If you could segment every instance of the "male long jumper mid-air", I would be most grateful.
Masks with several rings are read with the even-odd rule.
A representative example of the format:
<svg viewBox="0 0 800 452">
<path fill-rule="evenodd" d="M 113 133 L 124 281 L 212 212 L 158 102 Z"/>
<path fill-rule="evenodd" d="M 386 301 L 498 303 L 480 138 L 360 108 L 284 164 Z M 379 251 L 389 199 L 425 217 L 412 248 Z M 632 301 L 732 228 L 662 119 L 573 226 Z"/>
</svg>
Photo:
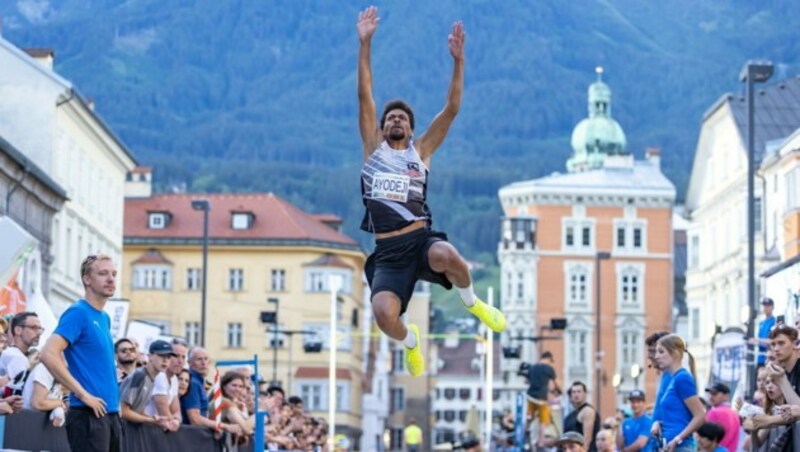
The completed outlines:
<svg viewBox="0 0 800 452">
<path fill-rule="evenodd" d="M 365 270 L 372 293 L 372 307 L 378 326 L 388 336 L 403 343 L 407 349 L 406 365 L 410 374 L 417 376 L 423 374 L 424 366 L 418 327 L 412 324 L 406 326 L 399 317 L 405 312 L 417 281 L 423 280 L 438 284 L 448 289 L 455 285 L 467 310 L 496 332 L 504 331 L 506 323 L 504 315 L 497 309 L 483 302 L 475 296 L 467 263 L 448 241 L 445 234 L 431 229 L 431 213 L 426 202 L 428 174 L 432 156 L 443 141 L 459 110 L 463 88 L 465 31 L 462 22 L 453 23 L 447 46 L 453 59 L 453 71 L 445 105 L 424 133 L 414 140 L 414 112 L 402 99 L 387 102 L 379 121 L 372 93 L 372 76 L 370 62 L 371 39 L 379 24 L 378 10 L 373 5 L 358 14 L 357 30 L 360 43 L 358 65 L 359 128 L 362 140 L 364 161 L 361 172 L 362 197 L 366 210 L 361 228 L 375 235 L 376 245 L 366 264 Z"/>
</svg>

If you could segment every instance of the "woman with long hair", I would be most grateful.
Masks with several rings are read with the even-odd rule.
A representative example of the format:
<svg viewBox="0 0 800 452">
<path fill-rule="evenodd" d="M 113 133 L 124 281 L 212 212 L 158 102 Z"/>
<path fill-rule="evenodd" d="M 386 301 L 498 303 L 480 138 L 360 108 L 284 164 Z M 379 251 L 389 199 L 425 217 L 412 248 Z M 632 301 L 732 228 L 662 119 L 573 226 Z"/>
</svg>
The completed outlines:
<svg viewBox="0 0 800 452">
<path fill-rule="evenodd" d="M 235 371 L 229 371 L 224 374 L 220 382 L 223 397 L 221 406 L 222 408 L 222 422 L 238 425 L 245 436 L 250 436 L 253 432 L 253 423 L 249 422 L 247 416 L 242 413 L 238 406 L 239 402 L 244 396 L 246 381 L 246 377 L 242 374 Z"/>
<path fill-rule="evenodd" d="M 664 374 L 669 376 L 668 384 L 659 392 L 654 411 L 654 421 L 650 432 L 655 436 L 662 438 L 667 441 L 667 451 L 686 452 L 695 451 L 697 447 L 693 434 L 704 422 L 705 410 L 697 392 L 695 372 L 695 361 L 682 338 L 674 334 L 670 334 L 659 339 L 656 346 L 655 360 L 658 367 Z M 683 356 L 688 355 L 689 365 L 689 371 L 682 366 Z"/>
<path fill-rule="evenodd" d="M 752 432 L 751 443 L 754 446 L 752 450 L 760 452 L 779 451 L 785 446 L 784 442 L 788 439 L 784 433 L 788 427 L 784 425 L 786 422 L 776 408 L 787 403 L 780 386 L 773 379 L 765 378 L 765 390 L 766 396 L 764 414 L 758 414 L 744 420 L 743 424 L 746 430 Z"/>
</svg>

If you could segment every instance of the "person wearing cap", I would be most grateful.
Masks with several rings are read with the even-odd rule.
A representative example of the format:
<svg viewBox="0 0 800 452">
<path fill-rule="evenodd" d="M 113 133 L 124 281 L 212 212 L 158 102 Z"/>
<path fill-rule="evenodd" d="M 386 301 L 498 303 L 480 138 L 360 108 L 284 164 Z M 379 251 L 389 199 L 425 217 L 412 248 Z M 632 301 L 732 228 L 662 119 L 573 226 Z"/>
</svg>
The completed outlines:
<svg viewBox="0 0 800 452">
<path fill-rule="evenodd" d="M 169 345 L 171 349 L 171 353 L 168 357 L 166 371 L 158 373 L 155 379 L 152 395 L 145 408 L 145 415 L 152 416 L 158 415 L 166 419 L 166 428 L 170 431 L 177 431 L 182 422 L 181 412 L 179 400 L 179 384 L 177 376 L 184 367 L 186 356 L 186 348 L 181 341 L 173 340 Z M 166 349 L 164 345 L 160 343 L 159 348 Z"/>
<path fill-rule="evenodd" d="M 151 403 L 154 394 L 155 382 L 167 369 L 170 359 L 173 355 L 172 347 L 167 341 L 157 340 L 150 343 L 149 350 L 148 363 L 135 371 L 123 380 L 120 386 L 121 400 L 121 417 L 131 423 L 153 424 L 165 429 L 169 428 L 169 418 L 157 414 L 152 406 L 150 412 L 153 414 L 146 414 L 147 405 Z"/>
<path fill-rule="evenodd" d="M 629 393 L 628 398 L 633 416 L 622 421 L 622 434 L 617 436 L 617 446 L 621 452 L 634 452 L 638 451 L 651 452 L 655 451 L 656 447 L 655 443 L 650 437 L 650 432 L 652 425 L 652 418 L 646 414 L 646 403 L 645 394 L 642 390 L 635 389 Z"/>
<path fill-rule="evenodd" d="M 730 452 L 736 452 L 738 449 L 741 426 L 738 413 L 730 406 L 730 388 L 725 384 L 720 381 L 704 389 L 708 396 L 708 400 L 712 407 L 706 414 L 706 421 L 715 423 L 723 427 L 725 434 L 720 444 Z"/>
<path fill-rule="evenodd" d="M 766 352 L 770 344 L 769 334 L 776 324 L 776 317 L 773 316 L 774 302 L 770 297 L 765 297 L 761 299 L 762 312 L 764 317 L 759 323 L 757 337 L 755 338 L 750 338 L 748 342 L 751 345 L 758 345 L 758 351 L 757 366 L 763 366 L 766 361 Z"/>
<path fill-rule="evenodd" d="M 566 452 L 586 452 L 587 450 L 584 444 L 584 438 L 582 434 L 572 431 L 564 433 L 554 445 L 559 448 L 559 450 Z"/>
</svg>

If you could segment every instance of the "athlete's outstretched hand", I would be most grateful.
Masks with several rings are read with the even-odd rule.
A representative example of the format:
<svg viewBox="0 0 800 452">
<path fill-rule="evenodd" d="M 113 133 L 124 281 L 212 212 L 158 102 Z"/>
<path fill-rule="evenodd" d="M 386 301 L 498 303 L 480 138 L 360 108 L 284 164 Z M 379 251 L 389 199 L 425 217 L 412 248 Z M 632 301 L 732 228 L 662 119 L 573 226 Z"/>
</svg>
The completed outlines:
<svg viewBox="0 0 800 452">
<path fill-rule="evenodd" d="M 451 33 L 448 37 L 448 44 L 450 52 L 453 58 L 457 60 L 463 60 L 464 56 L 464 46 L 466 35 L 462 21 L 458 21 L 453 24 Z"/>
<path fill-rule="evenodd" d="M 376 30 L 380 19 L 378 16 L 378 8 L 374 6 L 370 6 L 363 11 L 359 12 L 357 23 L 357 30 L 359 39 L 363 41 L 371 39 L 372 36 Z"/>
</svg>

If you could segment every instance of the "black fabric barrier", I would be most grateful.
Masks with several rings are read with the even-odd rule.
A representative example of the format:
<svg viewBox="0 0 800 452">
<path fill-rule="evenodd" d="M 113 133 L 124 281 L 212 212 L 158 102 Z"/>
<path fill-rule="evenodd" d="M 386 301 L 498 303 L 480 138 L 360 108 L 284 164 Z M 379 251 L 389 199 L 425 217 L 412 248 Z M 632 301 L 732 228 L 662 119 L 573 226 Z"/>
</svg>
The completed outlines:
<svg viewBox="0 0 800 452">
<path fill-rule="evenodd" d="M 162 451 L 221 452 L 228 438 L 214 439 L 212 432 L 207 428 L 191 426 L 183 426 L 176 432 L 165 433 L 160 428 L 150 425 L 134 424 L 123 421 L 123 451 L 137 452 Z M 24 410 L 18 413 L 3 416 L 5 423 L 3 443 L 0 448 L 33 451 L 45 450 L 55 452 L 70 452 L 65 427 L 58 428 L 51 425 L 47 413 L 29 410 Z M 236 450 L 234 447 L 226 450 Z"/>
</svg>

